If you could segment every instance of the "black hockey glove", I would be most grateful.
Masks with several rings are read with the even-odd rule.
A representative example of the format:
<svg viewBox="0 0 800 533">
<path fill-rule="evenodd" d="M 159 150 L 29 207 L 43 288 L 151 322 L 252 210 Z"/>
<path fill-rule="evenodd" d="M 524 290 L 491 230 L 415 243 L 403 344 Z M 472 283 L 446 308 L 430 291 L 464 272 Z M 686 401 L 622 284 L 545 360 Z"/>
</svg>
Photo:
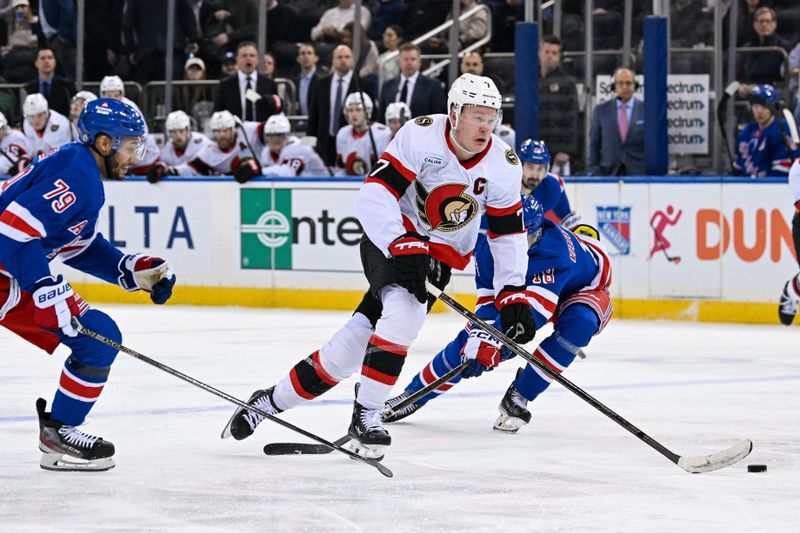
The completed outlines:
<svg viewBox="0 0 800 533">
<path fill-rule="evenodd" d="M 234 177 L 237 182 L 241 184 L 247 183 L 251 179 L 261 173 L 261 168 L 258 162 L 255 159 L 247 158 L 242 160 L 234 171 Z"/>
<path fill-rule="evenodd" d="M 168 174 L 168 167 L 163 163 L 159 162 L 151 166 L 147 171 L 147 181 L 150 183 L 158 183 L 162 179 L 164 175 Z"/>
<path fill-rule="evenodd" d="M 529 302 L 525 294 L 526 286 L 513 286 L 507 285 L 500 292 L 496 298 L 495 302 L 500 314 L 501 329 L 504 334 L 519 344 L 524 344 L 531 341 L 534 337 L 536 329 Z"/>
<path fill-rule="evenodd" d="M 392 256 L 391 260 L 396 282 L 413 294 L 420 303 L 426 303 L 428 295 L 425 284 L 427 276 L 429 263 L 429 252 L 428 237 L 424 237 L 414 232 L 409 232 L 390 242 L 389 251 Z"/>
<path fill-rule="evenodd" d="M 429 261 L 427 277 L 428 281 L 440 290 L 444 290 L 449 283 L 451 276 L 451 268 L 447 265 L 429 256 Z M 429 294 L 427 304 L 427 312 L 429 312 L 437 299 L 434 295 Z"/>
</svg>

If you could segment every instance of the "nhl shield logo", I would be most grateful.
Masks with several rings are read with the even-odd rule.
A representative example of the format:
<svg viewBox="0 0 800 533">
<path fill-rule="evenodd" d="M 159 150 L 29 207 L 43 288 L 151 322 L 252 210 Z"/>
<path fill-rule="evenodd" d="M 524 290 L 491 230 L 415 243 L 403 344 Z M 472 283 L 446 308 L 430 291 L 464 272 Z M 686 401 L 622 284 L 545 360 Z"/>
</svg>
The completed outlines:
<svg viewBox="0 0 800 533">
<path fill-rule="evenodd" d="M 630 255 L 630 233 L 631 207 L 611 206 L 597 206 L 597 220 L 600 233 L 604 236 L 606 241 L 611 243 L 618 251 L 617 255 Z"/>
<path fill-rule="evenodd" d="M 434 230 L 449 232 L 459 230 L 468 225 L 476 215 L 478 211 L 478 204 L 475 198 L 465 193 L 468 186 L 463 184 L 446 184 L 435 187 L 432 191 L 428 192 L 418 179 L 415 183 L 417 208 L 420 220 Z"/>
</svg>

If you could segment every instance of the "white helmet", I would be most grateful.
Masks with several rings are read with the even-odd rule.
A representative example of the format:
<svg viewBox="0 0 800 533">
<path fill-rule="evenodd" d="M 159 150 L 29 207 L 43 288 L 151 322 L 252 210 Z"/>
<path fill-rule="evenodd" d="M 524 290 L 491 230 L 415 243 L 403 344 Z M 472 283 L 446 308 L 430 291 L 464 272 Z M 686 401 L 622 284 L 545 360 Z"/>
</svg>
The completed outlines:
<svg viewBox="0 0 800 533">
<path fill-rule="evenodd" d="M 454 81 L 448 93 L 448 113 L 455 105 L 456 117 L 456 121 L 461 114 L 463 106 L 468 105 L 489 107 L 498 111 L 498 118 L 495 127 L 502 120 L 501 111 L 502 97 L 493 81 L 487 77 L 467 73 L 462 75 Z"/>
<path fill-rule="evenodd" d="M 345 104 L 343 111 L 350 107 L 358 107 L 362 108 L 366 105 L 365 113 L 367 119 L 371 118 L 373 107 L 373 103 L 370 97 L 365 93 L 354 92 L 350 94 L 346 97 Z M 363 103 L 361 102 L 363 97 Z"/>
<path fill-rule="evenodd" d="M 385 117 L 387 124 L 389 120 L 400 120 L 404 122 L 411 119 L 412 117 L 410 109 L 405 102 L 392 102 L 386 107 Z"/>
<path fill-rule="evenodd" d="M 166 120 L 166 131 L 168 132 L 178 130 L 182 130 L 190 128 L 190 118 L 183 110 L 170 112 Z"/>
<path fill-rule="evenodd" d="M 105 93 L 112 91 L 120 91 L 124 97 L 125 91 L 124 84 L 119 76 L 113 75 L 115 76 L 106 76 L 101 80 L 100 87 L 100 92 L 101 96 L 105 97 Z"/>
<path fill-rule="evenodd" d="M 283 114 L 277 114 L 269 117 L 266 122 L 264 129 L 264 135 L 273 135 L 288 134 L 291 130 L 291 125 L 288 118 Z"/>
<path fill-rule="evenodd" d="M 73 96 L 72 101 L 73 102 L 76 100 L 82 100 L 86 103 L 90 102 L 97 99 L 97 96 L 92 92 L 83 90 L 78 92 Z"/>
<path fill-rule="evenodd" d="M 224 110 L 213 113 L 208 122 L 208 127 L 212 132 L 216 130 L 232 129 L 235 128 L 236 121 L 233 115 L 228 110 Z"/>
<path fill-rule="evenodd" d="M 41 93 L 35 93 L 27 96 L 24 101 L 23 106 L 23 114 L 25 118 L 48 112 L 49 110 L 49 106 L 46 98 Z"/>
<path fill-rule="evenodd" d="M 7 119 L 4 114 L 0 111 L 0 130 L 4 130 L 8 125 L 8 123 Z"/>
</svg>

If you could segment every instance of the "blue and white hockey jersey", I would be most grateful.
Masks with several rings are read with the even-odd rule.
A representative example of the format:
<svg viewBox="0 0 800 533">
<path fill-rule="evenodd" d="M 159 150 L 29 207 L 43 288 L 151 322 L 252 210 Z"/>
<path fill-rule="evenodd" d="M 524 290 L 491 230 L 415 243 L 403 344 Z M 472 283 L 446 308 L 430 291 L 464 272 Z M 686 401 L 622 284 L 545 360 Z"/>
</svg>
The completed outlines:
<svg viewBox="0 0 800 533">
<path fill-rule="evenodd" d="M 110 244 L 97 230 L 98 214 L 105 201 L 103 185 L 94 157 L 87 146 L 77 143 L 70 143 L 42 154 L 21 172 L 0 185 L 0 274 L 15 278 L 22 290 L 29 290 L 36 281 L 50 274 L 49 261 L 58 256 L 68 265 L 116 285 L 120 275 L 118 266 L 124 254 Z"/>
<path fill-rule="evenodd" d="M 563 179 L 552 173 L 548 173 L 531 194 L 542 206 L 546 215 L 550 212 L 560 220 L 571 212 L 571 207 L 568 199 L 566 193 Z"/>
<path fill-rule="evenodd" d="M 737 157 L 734 167 L 736 174 L 754 177 L 779 176 L 787 176 L 792 163 L 781 128 L 785 131 L 789 131 L 785 121 L 781 120 L 780 126 L 776 119 L 762 131 L 757 122 L 748 123 L 736 139 Z"/>
<path fill-rule="evenodd" d="M 582 235 L 577 235 L 545 218 L 543 222 L 541 239 L 536 245 L 528 250 L 528 267 L 526 275 L 526 293 L 538 329 L 552 319 L 561 299 L 577 292 L 609 288 L 611 281 L 611 269 L 608 254 L 604 246 L 598 241 Z M 496 319 L 498 312 L 494 305 L 494 292 L 492 284 L 494 261 L 484 236 L 478 240 L 475 250 L 476 284 L 478 298 L 476 313 L 479 317 L 488 321 Z"/>
</svg>

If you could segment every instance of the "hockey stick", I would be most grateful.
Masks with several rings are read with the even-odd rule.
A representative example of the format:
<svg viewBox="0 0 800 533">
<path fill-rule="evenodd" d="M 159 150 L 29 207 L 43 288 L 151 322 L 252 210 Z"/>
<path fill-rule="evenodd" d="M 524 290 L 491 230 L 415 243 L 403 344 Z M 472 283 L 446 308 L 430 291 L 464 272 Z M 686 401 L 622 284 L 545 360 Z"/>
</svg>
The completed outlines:
<svg viewBox="0 0 800 533">
<path fill-rule="evenodd" d="M 726 149 L 729 159 L 731 167 L 731 171 L 733 174 L 733 166 L 736 160 L 734 157 L 727 134 L 724 118 L 724 109 L 728 101 L 737 91 L 740 85 L 739 81 L 733 81 L 725 88 L 717 108 L 717 123 L 721 133 L 722 142 Z"/>
<path fill-rule="evenodd" d="M 783 116 L 785 120 L 787 116 L 791 119 L 791 124 L 794 124 L 794 120 L 790 112 L 782 106 L 780 102 L 778 102 L 775 107 L 777 112 L 774 118 L 780 131 L 788 154 L 792 163 L 796 157 L 793 146 L 796 146 L 791 131 L 787 132 L 781 119 Z M 789 122 L 787 120 L 787 127 L 789 126 Z M 795 126 L 795 133 L 796 131 L 796 124 Z"/>
<path fill-rule="evenodd" d="M 666 251 L 664 248 L 660 248 L 666 258 L 669 262 L 673 262 L 677 265 L 680 264 L 681 260 L 681 256 L 670 256 Z M 656 238 L 658 238 L 658 234 L 656 229 L 652 223 L 652 221 L 650 225 L 653 230 L 656 236 Z"/>
<path fill-rule="evenodd" d="M 359 68 L 358 64 L 354 69 L 353 74 L 357 91 L 358 91 L 362 106 L 364 109 L 365 117 L 372 150 L 376 162 L 381 155 L 377 153 L 377 149 L 373 133 L 371 128 L 370 117 L 367 116 L 364 94 L 361 88 L 360 80 L 360 76 L 357 70 Z M 373 112 L 375 111 L 377 106 L 373 105 Z M 371 168 L 371 164 L 368 170 L 367 174 Z"/>
<path fill-rule="evenodd" d="M 601 412 L 665 457 L 686 471 L 692 473 L 700 473 L 713 471 L 732 465 L 747 456 L 752 451 L 753 443 L 748 439 L 741 440 L 728 449 L 710 455 L 700 456 L 680 456 L 671 451 L 595 398 L 536 358 L 494 327 L 478 317 L 441 290 L 428 283 L 427 290 L 466 319 L 498 338 L 507 348 L 530 363 Z"/>
<path fill-rule="evenodd" d="M 795 119 L 793 115 L 789 109 L 783 107 L 782 112 L 787 124 L 789 129 L 790 136 L 795 145 L 800 147 L 800 137 Z"/>
<path fill-rule="evenodd" d="M 246 144 L 251 154 L 256 161 L 259 165 L 260 168 L 261 164 L 259 157 L 255 153 L 254 149 L 253 149 L 249 140 L 246 132 L 244 128 L 244 124 L 240 117 L 233 115 L 235 121 L 237 125 L 240 129 L 243 135 Z"/>
<path fill-rule="evenodd" d="M 393 472 L 383 465 L 379 464 L 376 460 L 364 457 L 294 425 L 282 419 L 269 414 L 207 384 L 146 356 L 81 325 L 73 316 L 71 325 L 80 333 L 116 349 L 189 383 L 198 387 L 237 406 L 259 415 L 332 449 L 339 451 L 352 458 L 363 462 L 374 467 L 382 474 L 387 477 L 393 477 Z"/>
<path fill-rule="evenodd" d="M 264 453 L 268 455 L 313 455 L 330 453 L 333 450 L 329 447 L 317 444 L 280 442 L 269 443 L 264 446 Z M 460 365 L 409 396 L 399 403 L 382 414 L 382 418 L 394 413 L 415 402 L 462 372 L 469 364 L 465 361 Z M 348 442 L 351 438 L 348 434 L 333 442 L 337 444 L 342 445 Z"/>
</svg>

